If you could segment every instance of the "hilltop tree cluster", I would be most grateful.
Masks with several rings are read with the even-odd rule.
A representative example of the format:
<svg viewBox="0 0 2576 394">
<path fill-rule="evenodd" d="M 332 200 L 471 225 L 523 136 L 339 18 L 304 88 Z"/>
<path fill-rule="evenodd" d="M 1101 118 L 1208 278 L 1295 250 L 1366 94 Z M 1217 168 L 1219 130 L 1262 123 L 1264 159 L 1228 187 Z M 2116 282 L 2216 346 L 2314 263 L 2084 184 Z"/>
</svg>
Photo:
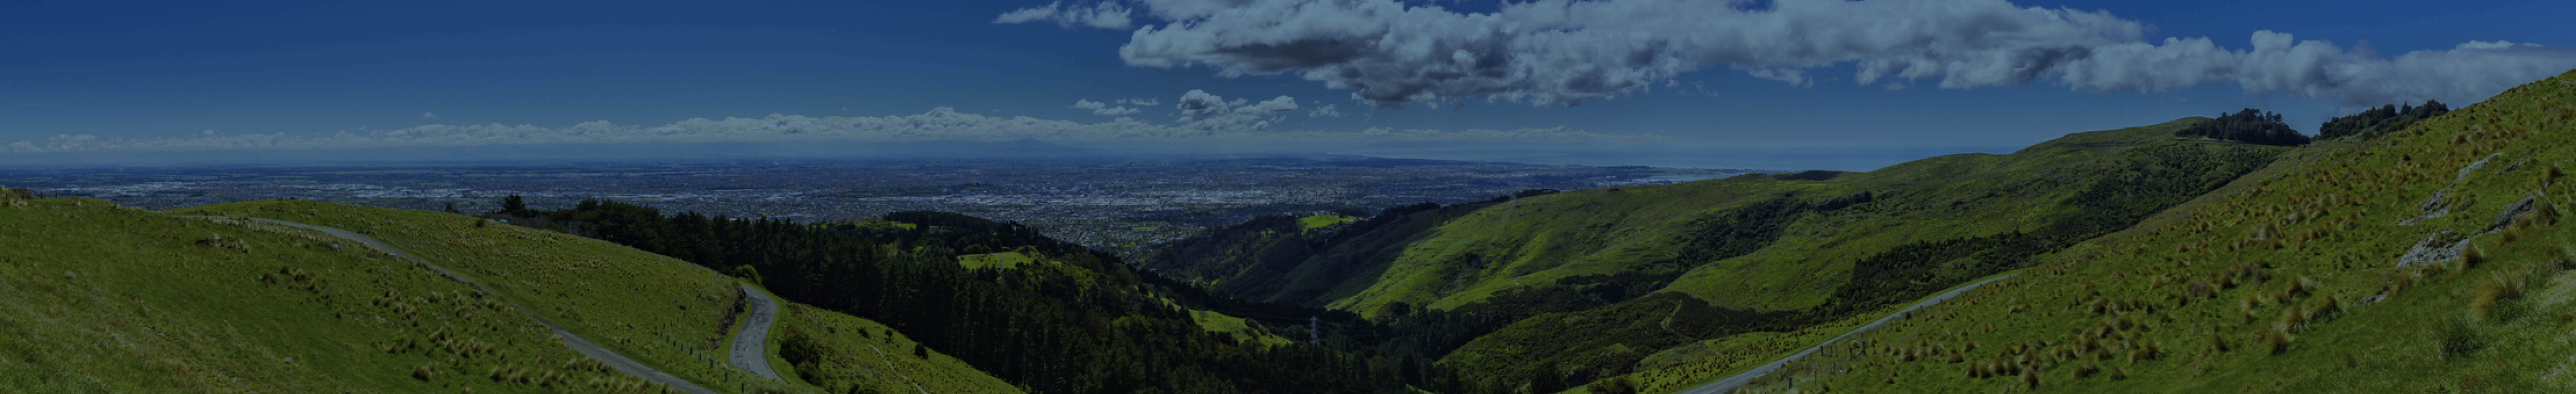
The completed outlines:
<svg viewBox="0 0 2576 394">
<path fill-rule="evenodd" d="M 2441 115 L 2451 111 L 2448 106 L 2437 101 L 2427 100 L 2423 106 L 2403 105 L 2386 105 L 2351 115 L 2335 118 L 2323 123 L 2319 129 L 2319 139 L 2330 139 L 2358 135 L 2365 139 L 2372 138 L 2390 131 L 2402 129 L 2419 121 Z"/>
<path fill-rule="evenodd" d="M 2214 119 L 2178 130 L 2175 134 L 2183 136 L 2197 136 L 2265 145 L 2294 146 L 2310 142 L 2309 138 L 2299 133 L 2282 121 L 2281 115 L 2251 108 L 2247 108 L 2235 114 L 2222 114 Z"/>
</svg>

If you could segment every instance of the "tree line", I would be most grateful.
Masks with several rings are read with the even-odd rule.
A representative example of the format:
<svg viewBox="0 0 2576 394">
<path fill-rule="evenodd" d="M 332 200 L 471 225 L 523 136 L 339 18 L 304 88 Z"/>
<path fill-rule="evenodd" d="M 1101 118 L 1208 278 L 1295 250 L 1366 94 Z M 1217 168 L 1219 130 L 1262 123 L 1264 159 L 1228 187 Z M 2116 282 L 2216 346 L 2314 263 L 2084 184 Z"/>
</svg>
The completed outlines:
<svg viewBox="0 0 2576 394">
<path fill-rule="evenodd" d="M 2309 138 L 2299 133 L 2282 121 L 2281 115 L 2248 108 L 2233 114 L 2223 114 L 2209 121 L 2196 124 L 2177 130 L 2176 135 L 2196 136 L 2266 145 L 2293 146 L 2309 143 Z"/>
<path fill-rule="evenodd" d="M 2451 111 L 2447 105 L 2433 100 L 2427 100 L 2423 106 L 2405 105 L 2388 105 L 2333 119 L 2323 123 L 2319 129 L 2319 139 L 2329 139 L 2359 135 L 2364 139 L 2373 138 L 2391 131 L 2402 129 L 2418 121 L 2441 115 Z"/>
</svg>

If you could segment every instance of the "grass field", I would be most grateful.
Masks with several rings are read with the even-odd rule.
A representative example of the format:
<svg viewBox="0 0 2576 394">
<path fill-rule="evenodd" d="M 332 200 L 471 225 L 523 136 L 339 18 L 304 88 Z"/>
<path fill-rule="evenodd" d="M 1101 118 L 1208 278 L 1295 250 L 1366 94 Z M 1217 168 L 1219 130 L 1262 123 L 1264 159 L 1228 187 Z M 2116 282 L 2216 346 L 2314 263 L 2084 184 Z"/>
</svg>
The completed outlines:
<svg viewBox="0 0 2576 394">
<path fill-rule="evenodd" d="M 1013 269 L 1025 264 L 1035 262 L 1035 258 L 1025 253 L 1014 251 L 1010 252 L 1002 252 L 973 254 L 958 256 L 959 264 L 969 268 L 984 268 Z"/>
<path fill-rule="evenodd" d="M 1359 217 L 1333 214 L 1326 214 L 1322 215 L 1311 215 L 1298 218 L 1301 229 L 1306 230 L 1310 230 L 1327 227 L 1342 223 L 1360 219 Z"/>
</svg>

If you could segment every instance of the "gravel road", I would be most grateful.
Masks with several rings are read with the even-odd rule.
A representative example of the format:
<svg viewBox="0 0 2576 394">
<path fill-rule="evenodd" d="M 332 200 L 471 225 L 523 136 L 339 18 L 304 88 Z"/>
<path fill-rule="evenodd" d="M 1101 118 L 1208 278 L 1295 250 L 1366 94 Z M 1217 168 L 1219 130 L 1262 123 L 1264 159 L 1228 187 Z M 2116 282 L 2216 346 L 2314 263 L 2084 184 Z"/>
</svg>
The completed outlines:
<svg viewBox="0 0 2576 394">
<path fill-rule="evenodd" d="M 772 369 L 766 358 L 764 342 L 776 314 L 774 302 L 764 293 L 745 284 L 740 284 L 745 300 L 748 305 L 749 316 L 731 345 L 730 362 L 736 367 L 773 380 L 782 379 Z"/>
<path fill-rule="evenodd" d="M 1928 306 L 1934 305 L 1968 291 L 1994 281 L 2019 275 L 2015 273 L 1987 279 L 1976 282 L 1929 297 L 1907 308 L 1879 319 L 1829 340 L 1810 347 L 1784 358 L 1765 364 L 1742 373 L 1700 386 L 1679 392 L 1683 394 L 1717 394 L 1732 391 L 1789 363 L 1813 353 L 1824 347 L 1856 334 L 1873 329 L 1896 318 Z"/>
</svg>

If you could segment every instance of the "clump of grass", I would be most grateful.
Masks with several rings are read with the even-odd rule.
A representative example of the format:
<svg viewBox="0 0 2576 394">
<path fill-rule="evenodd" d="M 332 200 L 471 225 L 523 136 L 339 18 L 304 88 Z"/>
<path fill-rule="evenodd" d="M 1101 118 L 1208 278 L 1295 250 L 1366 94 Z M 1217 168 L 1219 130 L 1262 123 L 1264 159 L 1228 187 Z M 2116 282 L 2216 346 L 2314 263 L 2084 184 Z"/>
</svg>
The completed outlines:
<svg viewBox="0 0 2576 394">
<path fill-rule="evenodd" d="M 2528 308 L 2521 300 L 2524 296 L 2526 279 L 2522 275 L 2496 274 L 2480 285 L 2477 296 L 2471 301 L 2471 309 L 2489 324 L 2501 324 L 2513 321 L 2526 313 Z"/>
<path fill-rule="evenodd" d="M 2474 245 L 2462 251 L 2457 260 L 2463 270 L 2471 268 L 2475 268 L 2485 263 L 2487 259 L 2486 253 L 2483 247 Z"/>
<path fill-rule="evenodd" d="M 2438 339 L 2440 352 L 2445 359 L 2464 357 L 2484 348 L 2488 340 L 2482 335 L 2465 319 L 2454 318 L 2447 319 L 2436 325 L 2434 335 Z"/>
<path fill-rule="evenodd" d="M 431 365 L 417 365 L 410 373 L 410 377 L 420 380 L 427 381 L 436 378 L 437 374 L 436 368 Z"/>
<path fill-rule="evenodd" d="M 24 208 L 29 206 L 29 201 L 34 200 L 35 196 L 31 193 L 22 189 L 11 189 L 0 186 L 0 205 L 4 205 L 13 208 Z"/>
<path fill-rule="evenodd" d="M 2344 305 L 2336 296 L 2320 297 L 2315 306 L 2307 308 L 2308 314 L 2307 320 L 2311 324 L 2315 324 L 2330 320 L 2344 312 Z"/>
<path fill-rule="evenodd" d="M 2576 270 L 2576 247 L 2563 246 L 2557 251 L 2556 262 L 2557 269 L 2564 271 L 2569 270 Z"/>
<path fill-rule="evenodd" d="M 2278 355 L 2284 353 L 2288 350 L 2293 339 L 2286 327 L 2276 326 L 2262 332 L 2261 343 L 2268 349 L 2270 354 Z"/>
<path fill-rule="evenodd" d="M 2186 287 L 2184 302 L 2187 303 L 2191 300 L 2204 299 L 2212 299 L 2216 298 L 2219 289 L 2211 281 L 2204 279 L 2194 280 L 2194 281 Z"/>
<path fill-rule="evenodd" d="M 2544 189 L 2564 177 L 2565 171 L 2559 164 L 2551 163 L 2544 172 L 2541 182 Z"/>
<path fill-rule="evenodd" d="M 2211 348 L 2217 352 L 2227 352 L 2232 350 L 2230 343 L 2233 341 L 2227 337 L 2224 332 L 2212 329 L 2210 338 Z"/>
</svg>

